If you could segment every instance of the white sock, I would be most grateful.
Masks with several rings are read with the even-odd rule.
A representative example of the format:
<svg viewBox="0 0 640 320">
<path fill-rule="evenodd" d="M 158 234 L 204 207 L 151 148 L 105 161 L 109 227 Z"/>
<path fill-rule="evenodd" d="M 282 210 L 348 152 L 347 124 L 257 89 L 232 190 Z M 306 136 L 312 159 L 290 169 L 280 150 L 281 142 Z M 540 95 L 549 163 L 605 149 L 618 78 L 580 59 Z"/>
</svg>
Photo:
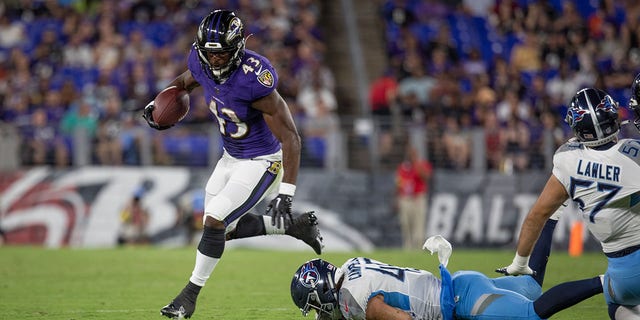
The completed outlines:
<svg viewBox="0 0 640 320">
<path fill-rule="evenodd" d="M 265 226 L 265 230 L 267 235 L 278 234 L 284 234 L 285 232 L 284 224 L 285 223 L 281 222 L 281 228 L 277 228 L 277 226 L 272 226 L 271 223 L 271 216 L 267 215 L 263 215 L 262 217 Z"/>
<path fill-rule="evenodd" d="M 189 281 L 199 286 L 204 286 L 214 269 L 220 259 L 207 256 L 203 254 L 197 249 L 196 256 L 196 260 L 194 268 L 191 276 Z"/>
</svg>

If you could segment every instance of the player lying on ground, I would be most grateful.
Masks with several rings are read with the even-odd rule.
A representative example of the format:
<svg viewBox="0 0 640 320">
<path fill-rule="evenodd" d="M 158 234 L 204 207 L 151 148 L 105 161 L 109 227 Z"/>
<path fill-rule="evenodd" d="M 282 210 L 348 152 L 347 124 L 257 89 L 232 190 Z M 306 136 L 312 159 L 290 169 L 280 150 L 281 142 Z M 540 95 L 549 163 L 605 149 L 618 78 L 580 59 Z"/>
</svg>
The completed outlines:
<svg viewBox="0 0 640 320">
<path fill-rule="evenodd" d="M 427 271 L 390 265 L 371 259 L 361 257 L 349 259 L 339 268 L 321 259 L 314 259 L 303 264 L 295 273 L 291 283 L 291 294 L 294 302 L 306 316 L 312 310 L 316 311 L 316 319 L 400 320 L 419 319 L 423 320 L 434 319 L 544 319 L 583 300 L 602 292 L 601 277 L 563 283 L 554 287 L 542 294 L 541 288 L 552 236 L 556 221 L 550 220 L 545 227 L 530 260 L 530 267 L 538 273 L 530 276 L 490 278 L 476 271 L 457 271 L 452 277 L 446 267 L 452 246 L 443 238 L 437 235 L 426 240 L 424 248 L 439 254 L 441 279 Z"/>
</svg>

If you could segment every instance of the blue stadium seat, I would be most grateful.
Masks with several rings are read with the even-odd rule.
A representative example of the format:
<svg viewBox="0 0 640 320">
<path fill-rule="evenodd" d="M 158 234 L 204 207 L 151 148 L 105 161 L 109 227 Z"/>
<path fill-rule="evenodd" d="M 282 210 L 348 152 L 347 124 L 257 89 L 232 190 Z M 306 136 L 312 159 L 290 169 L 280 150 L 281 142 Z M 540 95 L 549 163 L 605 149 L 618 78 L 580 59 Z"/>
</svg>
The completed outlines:
<svg viewBox="0 0 640 320">
<path fill-rule="evenodd" d="M 209 142 L 208 136 L 195 134 L 190 134 L 185 136 L 172 135 L 168 135 L 163 138 L 163 145 L 167 153 L 175 160 L 177 165 L 198 166 L 208 166 Z"/>
</svg>

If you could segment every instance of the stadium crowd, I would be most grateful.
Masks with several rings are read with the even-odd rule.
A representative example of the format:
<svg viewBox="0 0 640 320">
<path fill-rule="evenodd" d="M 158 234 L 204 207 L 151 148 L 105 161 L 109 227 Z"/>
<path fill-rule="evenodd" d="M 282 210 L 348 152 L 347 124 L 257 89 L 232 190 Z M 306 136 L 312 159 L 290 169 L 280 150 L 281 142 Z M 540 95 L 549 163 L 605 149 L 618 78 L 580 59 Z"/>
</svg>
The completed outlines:
<svg viewBox="0 0 640 320">
<path fill-rule="evenodd" d="M 20 164 L 25 166 L 47 164 L 63 167 L 75 164 L 73 156 L 77 136 L 91 138 L 91 165 L 141 165 L 140 140 L 150 138 L 154 164 L 208 165 L 207 159 L 191 152 L 210 147 L 207 136 L 211 126 L 192 129 L 213 119 L 201 98 L 192 98 L 192 110 L 184 121 L 195 126 L 180 126 L 151 136 L 138 111 L 178 74 L 200 19 L 215 7 L 233 9 L 248 22 L 248 48 L 254 48 L 268 57 L 279 72 L 279 90 L 292 109 L 304 140 L 303 166 L 322 166 L 327 147 L 326 135 L 341 128 L 341 117 L 349 111 L 337 103 L 335 77 L 327 65 L 326 37 L 319 22 L 323 2 L 315 0 L 275 0 L 265 1 L 229 0 L 206 1 L 144 0 L 112 1 L 70 0 L 46 1 L 32 0 L 0 3 L 0 124 L 13 128 L 20 137 Z M 488 170 L 516 171 L 541 168 L 545 166 L 541 150 L 546 132 L 551 134 L 557 146 L 571 136 L 567 126 L 563 124 L 567 103 L 579 88 L 592 86 L 604 89 L 625 106 L 632 78 L 640 69 L 640 4 L 630 0 L 605 0 L 588 2 L 571 0 L 488 0 L 484 1 L 386 0 L 378 2 L 383 20 L 388 60 L 387 71 L 370 84 L 370 105 L 373 116 L 398 119 L 402 130 L 417 126 L 426 127 L 429 159 L 436 168 L 464 169 L 470 167 L 473 128 L 481 128 L 484 134 Z M 384 153 L 395 139 L 379 139 Z"/>
<path fill-rule="evenodd" d="M 403 124 L 414 122 L 427 127 L 429 158 L 437 168 L 468 168 L 470 164 L 471 135 L 474 127 L 483 127 L 488 169 L 507 171 L 520 171 L 545 167 L 542 149 L 546 133 L 551 133 L 555 148 L 570 137 L 569 127 L 563 124 L 567 106 L 575 92 L 584 87 L 597 87 L 610 93 L 622 106 L 626 106 L 633 77 L 640 69 L 640 3 L 633 1 L 516 0 L 460 1 L 453 5 L 446 1 L 428 0 L 386 0 L 381 8 L 385 23 L 389 69 L 371 86 L 372 113 L 385 116 L 400 114 Z M 629 130 L 622 135 L 630 135 L 633 131 Z"/>
<path fill-rule="evenodd" d="M 237 11 L 247 20 L 248 48 L 259 48 L 275 65 L 281 78 L 279 92 L 288 100 L 295 102 L 309 115 L 332 112 L 336 109 L 333 74 L 322 64 L 323 36 L 317 24 L 319 5 L 315 0 L 283 1 L 93 1 L 21 1 L 0 3 L 0 122 L 16 129 L 20 137 L 21 164 L 26 166 L 47 164 L 62 167 L 74 165 L 73 153 L 77 136 L 90 138 L 91 163 L 101 165 L 140 165 L 140 139 L 150 136 L 149 129 L 140 116 L 142 108 L 186 66 L 184 51 L 188 52 L 200 19 L 215 8 L 225 8 Z M 206 158 L 191 151 L 209 147 L 206 134 L 194 134 L 193 126 L 186 126 L 152 138 L 153 160 L 155 164 L 176 163 L 198 165 L 207 165 Z M 210 123 L 213 117 L 201 98 L 193 98 L 191 112 L 182 122 L 186 124 Z M 309 106 L 309 95 L 323 89 L 323 107 Z M 309 137 L 321 134 L 322 128 L 310 129 Z"/>
</svg>

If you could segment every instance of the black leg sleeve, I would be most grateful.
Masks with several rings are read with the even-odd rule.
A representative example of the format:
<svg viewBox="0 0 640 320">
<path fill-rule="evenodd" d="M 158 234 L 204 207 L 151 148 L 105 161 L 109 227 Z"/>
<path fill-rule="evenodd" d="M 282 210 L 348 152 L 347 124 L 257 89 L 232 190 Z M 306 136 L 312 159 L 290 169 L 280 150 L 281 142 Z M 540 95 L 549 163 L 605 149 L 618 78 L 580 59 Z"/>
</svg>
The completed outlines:
<svg viewBox="0 0 640 320">
<path fill-rule="evenodd" d="M 557 285 L 548 290 L 534 302 L 534 310 L 542 319 L 546 319 L 558 312 L 574 305 L 595 295 L 603 292 L 601 281 L 599 276 L 594 278 L 568 282 Z"/>
<path fill-rule="evenodd" d="M 227 240 L 237 239 L 257 236 L 262 235 L 266 235 L 266 231 L 264 223 L 262 216 L 256 214 L 248 213 L 241 217 L 237 224 L 235 229 L 227 235 Z"/>
</svg>

